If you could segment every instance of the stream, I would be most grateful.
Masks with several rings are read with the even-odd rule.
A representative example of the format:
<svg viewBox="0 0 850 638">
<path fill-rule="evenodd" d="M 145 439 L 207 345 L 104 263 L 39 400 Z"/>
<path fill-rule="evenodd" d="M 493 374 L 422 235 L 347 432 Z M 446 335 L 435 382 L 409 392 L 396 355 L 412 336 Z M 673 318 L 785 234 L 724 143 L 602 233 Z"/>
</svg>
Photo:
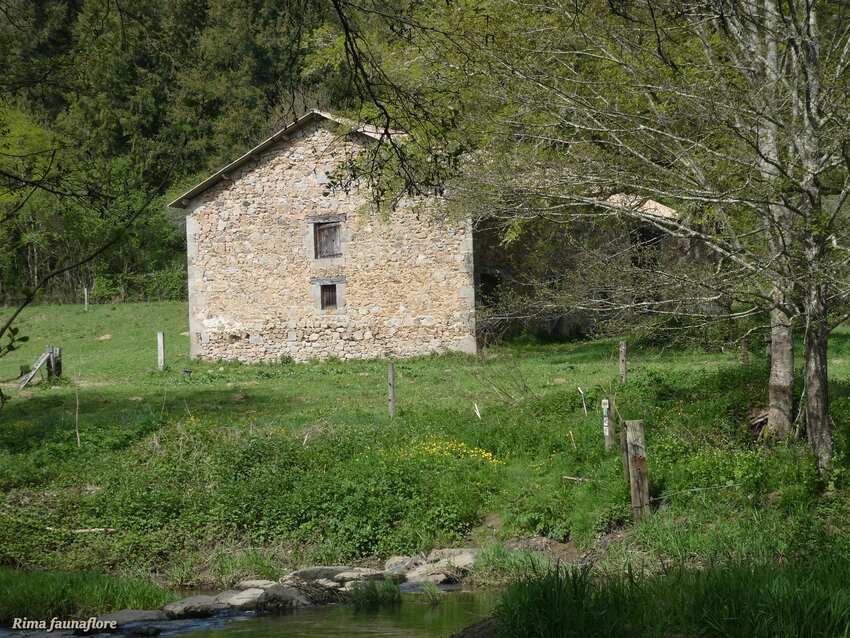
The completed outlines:
<svg viewBox="0 0 850 638">
<path fill-rule="evenodd" d="M 349 606 L 337 605 L 300 610 L 292 614 L 272 616 L 244 615 L 225 620 L 197 621 L 187 635 L 187 627 L 171 632 L 162 632 L 162 637 L 179 633 L 196 638 L 316 638 L 335 637 L 406 638 L 443 638 L 485 617 L 493 608 L 498 599 L 497 592 L 455 592 L 443 594 L 438 605 L 427 604 L 421 596 L 405 594 L 401 605 L 372 611 L 358 611 Z"/>
</svg>

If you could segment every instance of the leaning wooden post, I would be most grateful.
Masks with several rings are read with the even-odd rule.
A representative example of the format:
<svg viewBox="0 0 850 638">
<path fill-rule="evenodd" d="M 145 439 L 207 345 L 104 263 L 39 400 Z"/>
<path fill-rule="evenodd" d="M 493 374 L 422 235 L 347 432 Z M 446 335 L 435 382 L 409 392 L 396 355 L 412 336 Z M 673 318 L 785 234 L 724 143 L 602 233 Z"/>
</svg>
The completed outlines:
<svg viewBox="0 0 850 638">
<path fill-rule="evenodd" d="M 635 521 L 643 520 L 649 513 L 649 487 L 645 444 L 644 425 L 642 420 L 625 421 L 626 436 L 628 453 L 630 480 L 630 489 L 632 514 Z"/>
<path fill-rule="evenodd" d="M 51 354 L 51 350 L 46 350 L 38 359 L 25 375 L 24 375 L 19 383 L 18 388 L 23 389 L 35 376 L 42 367 L 48 364 Z"/>
<path fill-rule="evenodd" d="M 627 375 L 627 346 L 626 341 L 620 341 L 619 346 L 619 361 L 620 381 L 621 385 L 626 383 Z"/>
<path fill-rule="evenodd" d="M 396 410 L 396 383 L 394 362 L 390 361 L 388 365 L 388 407 L 389 415 L 391 418 L 395 416 Z"/>
<path fill-rule="evenodd" d="M 740 343 L 740 354 L 741 362 L 744 366 L 748 366 L 750 363 L 750 354 L 747 336 L 742 336 Z"/>
<path fill-rule="evenodd" d="M 608 398 L 603 398 L 601 402 L 602 412 L 602 426 L 606 452 L 608 451 L 614 446 L 614 433 L 610 416 L 610 403 Z"/>
<path fill-rule="evenodd" d="M 158 370 L 163 371 L 165 368 L 165 351 L 164 332 L 157 332 L 157 366 Z"/>
</svg>

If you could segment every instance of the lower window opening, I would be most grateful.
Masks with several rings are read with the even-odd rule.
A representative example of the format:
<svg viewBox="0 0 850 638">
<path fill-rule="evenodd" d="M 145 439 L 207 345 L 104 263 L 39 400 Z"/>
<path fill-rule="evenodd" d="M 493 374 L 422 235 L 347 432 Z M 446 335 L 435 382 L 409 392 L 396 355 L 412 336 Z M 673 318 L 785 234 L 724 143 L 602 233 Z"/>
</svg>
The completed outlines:
<svg viewBox="0 0 850 638">
<path fill-rule="evenodd" d="M 323 284 L 320 289 L 321 301 L 321 309 L 325 310 L 328 309 L 337 309 L 337 288 L 336 284 Z"/>
</svg>

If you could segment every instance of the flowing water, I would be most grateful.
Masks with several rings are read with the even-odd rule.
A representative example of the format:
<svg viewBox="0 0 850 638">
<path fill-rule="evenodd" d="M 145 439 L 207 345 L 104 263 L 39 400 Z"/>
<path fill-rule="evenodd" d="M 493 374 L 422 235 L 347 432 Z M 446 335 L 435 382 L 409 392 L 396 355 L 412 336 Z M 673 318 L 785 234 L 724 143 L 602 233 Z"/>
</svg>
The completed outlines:
<svg viewBox="0 0 850 638">
<path fill-rule="evenodd" d="M 370 611 L 357 611 L 348 606 L 331 606 L 305 610 L 283 616 L 241 616 L 213 626 L 195 629 L 188 635 L 192 638 L 320 638 L 333 637 L 408 638 L 443 638 L 487 616 L 497 601 L 497 595 L 492 592 L 454 592 L 441 595 L 439 604 L 433 606 L 426 603 L 423 596 L 405 595 L 400 606 Z"/>
</svg>

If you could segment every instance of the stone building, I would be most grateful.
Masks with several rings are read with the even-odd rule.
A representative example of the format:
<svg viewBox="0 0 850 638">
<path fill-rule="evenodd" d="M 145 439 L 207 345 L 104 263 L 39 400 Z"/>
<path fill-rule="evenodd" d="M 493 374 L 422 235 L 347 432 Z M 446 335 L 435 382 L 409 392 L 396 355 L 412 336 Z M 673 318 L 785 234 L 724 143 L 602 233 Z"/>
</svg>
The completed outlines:
<svg viewBox="0 0 850 638">
<path fill-rule="evenodd" d="M 385 220 L 367 211 L 367 193 L 330 188 L 329 175 L 369 145 L 379 143 L 380 133 L 314 110 L 296 121 L 173 201 L 169 206 L 186 209 L 191 355 L 199 358 L 249 361 L 304 360 L 333 356 L 343 359 L 417 355 L 445 351 L 476 352 L 472 227 L 468 221 L 454 222 L 437 216 L 435 200 L 406 201 Z"/>
</svg>

